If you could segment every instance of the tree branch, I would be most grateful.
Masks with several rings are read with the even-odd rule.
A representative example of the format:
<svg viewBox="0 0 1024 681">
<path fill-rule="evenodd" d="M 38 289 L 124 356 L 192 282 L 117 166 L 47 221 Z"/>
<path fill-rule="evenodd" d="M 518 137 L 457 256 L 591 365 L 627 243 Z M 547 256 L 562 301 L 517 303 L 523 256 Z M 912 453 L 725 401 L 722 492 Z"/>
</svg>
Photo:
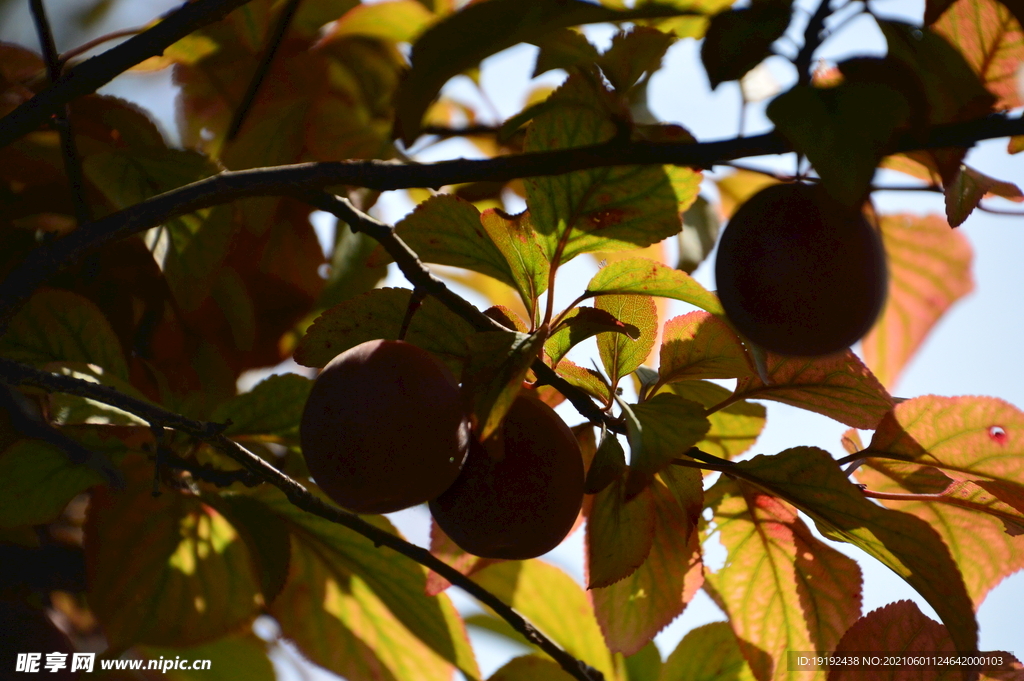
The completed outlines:
<svg viewBox="0 0 1024 681">
<path fill-rule="evenodd" d="M 565 671 L 580 681 L 603 681 L 601 673 L 572 656 L 536 629 L 533 625 L 494 595 L 426 550 L 372 525 L 358 516 L 323 501 L 293 479 L 222 434 L 223 425 L 194 420 L 124 394 L 106 386 L 70 377 L 47 372 L 0 357 L 0 377 L 11 385 L 29 385 L 49 391 L 83 396 L 114 406 L 134 414 L 156 426 L 173 428 L 208 443 L 241 465 L 254 476 L 280 489 L 293 505 L 303 510 L 350 529 L 371 540 L 378 546 L 385 546 L 436 572 L 492 609 L 517 631 L 557 661 Z"/>
<path fill-rule="evenodd" d="M 245 4 L 250 0 L 195 0 L 166 15 L 162 21 L 144 32 L 111 49 L 85 61 L 65 73 L 53 84 L 0 120 L 0 148 L 43 125 L 50 117 L 74 99 L 94 92 L 121 73 L 150 57 L 161 55 L 166 48 L 194 31 L 218 21 L 235 9 Z"/>
<path fill-rule="evenodd" d="M 459 159 L 429 164 L 402 163 L 375 160 L 314 163 L 226 172 L 170 191 L 83 226 L 59 240 L 36 249 L 0 286 L 0 331 L 33 291 L 64 265 L 92 249 L 161 224 L 174 217 L 239 199 L 260 196 L 302 195 L 331 186 L 347 185 L 383 191 L 419 187 L 434 187 L 481 180 L 505 181 L 518 178 L 557 175 L 591 168 L 630 165 L 663 164 L 707 168 L 723 162 L 753 156 L 787 153 L 792 150 L 782 137 L 773 132 L 756 136 L 695 144 L 638 142 L 601 144 L 587 147 L 514 155 L 482 160 Z M 970 121 L 934 127 L 923 142 L 909 135 L 902 137 L 892 152 L 955 146 L 970 146 L 979 140 L 1024 134 L 1024 117 L 997 114 Z"/>
</svg>

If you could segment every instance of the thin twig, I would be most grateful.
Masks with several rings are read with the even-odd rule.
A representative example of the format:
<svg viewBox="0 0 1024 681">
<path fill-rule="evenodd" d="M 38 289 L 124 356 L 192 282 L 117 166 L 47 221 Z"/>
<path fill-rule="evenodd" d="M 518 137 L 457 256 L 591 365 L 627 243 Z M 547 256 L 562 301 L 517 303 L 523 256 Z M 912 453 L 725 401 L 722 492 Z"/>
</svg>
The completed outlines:
<svg viewBox="0 0 1024 681">
<path fill-rule="evenodd" d="M 424 126 L 421 132 L 425 135 L 429 135 L 444 138 L 475 136 L 494 135 L 499 132 L 500 127 L 496 126 L 481 124 L 471 125 L 460 128 L 450 128 L 442 126 Z"/>
<path fill-rule="evenodd" d="M 197 421 L 119 392 L 106 386 L 40 370 L 0 357 L 0 377 L 11 384 L 30 385 L 49 391 L 79 395 L 118 407 L 161 427 L 170 427 L 206 442 L 238 463 L 255 476 L 281 490 L 293 505 L 315 515 L 353 530 L 380 546 L 385 546 L 436 572 L 453 584 L 491 608 L 517 631 L 557 661 L 564 670 L 580 681 L 601 681 L 602 675 L 564 650 L 540 632 L 535 627 L 496 596 L 429 552 L 373 525 L 356 515 L 321 500 L 296 481 L 221 433 L 224 425 Z"/>
<path fill-rule="evenodd" d="M 53 114 L 53 122 L 59 133 L 66 176 L 71 189 L 72 201 L 76 218 L 79 225 L 88 223 L 92 218 L 85 196 L 84 178 L 82 170 L 81 159 L 75 140 L 72 126 L 68 113 L 68 106 L 66 105 Z M 51 27 L 42 0 L 30 0 L 30 8 L 46 64 L 50 82 L 55 84 L 61 76 L 63 63 L 56 47 Z"/>
<path fill-rule="evenodd" d="M 137 35 L 148 29 L 143 26 L 114 31 L 100 36 L 68 50 L 60 54 L 60 60 L 65 64 L 87 52 L 94 48 L 107 42 L 121 38 Z"/>
<path fill-rule="evenodd" d="M 254 73 L 250 80 L 243 98 L 235 110 L 229 127 L 226 134 L 226 138 L 229 142 L 234 139 L 240 130 L 269 70 L 275 56 L 282 43 L 283 39 L 302 0 L 288 0 L 277 20 L 272 33 L 268 40 L 263 53 Z"/>
<path fill-rule="evenodd" d="M 819 6 L 809 20 L 804 33 L 804 43 L 793 62 L 798 72 L 799 84 L 804 85 L 810 85 L 813 80 L 813 56 L 822 43 L 826 19 L 830 14 L 830 0 L 820 0 Z"/>
</svg>

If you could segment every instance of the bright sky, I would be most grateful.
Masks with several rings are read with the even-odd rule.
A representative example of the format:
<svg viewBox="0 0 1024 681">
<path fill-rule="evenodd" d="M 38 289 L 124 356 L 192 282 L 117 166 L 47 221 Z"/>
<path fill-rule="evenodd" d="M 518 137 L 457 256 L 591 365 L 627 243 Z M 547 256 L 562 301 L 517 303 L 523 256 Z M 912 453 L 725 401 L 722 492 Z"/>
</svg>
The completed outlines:
<svg viewBox="0 0 1024 681">
<path fill-rule="evenodd" d="M 925 395 L 992 395 L 1024 408 L 1024 364 L 1022 360 L 1024 268 L 1019 264 L 1024 248 L 1024 219 L 975 212 L 959 230 L 966 234 L 975 251 L 975 291 L 959 303 L 941 321 L 904 374 L 894 393 L 904 398 Z M 730 137 L 738 132 L 740 94 L 736 83 L 725 84 L 712 94 L 698 59 L 699 43 L 686 39 L 669 50 L 663 70 L 651 81 L 650 108 L 661 120 L 683 124 L 702 141 Z M 814 445 L 844 456 L 838 440 L 846 427 L 825 417 L 768 402 L 768 426 L 751 453 L 775 453 L 794 445 Z M 982 651 L 1000 649 L 1024 655 L 1024 628 L 1020 624 L 1019 604 L 1024 603 L 1024 574 L 1015 574 L 991 592 L 979 612 Z M 503 118 L 518 112 L 529 88 L 536 47 L 518 46 L 486 61 L 482 73 L 482 89 Z M 836 548 L 858 559 L 864 571 L 864 613 L 896 600 L 910 597 L 934 617 L 933 611 L 901 579 L 853 547 L 832 543 Z M 138 101 L 155 114 L 174 139 L 173 108 L 166 74 L 122 76 L 101 91 Z M 827 42 L 820 56 L 831 59 L 883 51 L 882 37 L 871 21 L 864 17 L 849 23 L 843 33 Z M 1003 140 L 981 143 L 967 158 L 971 165 L 1002 180 L 1024 183 L 1024 154 L 1007 157 Z M 725 618 L 701 591 L 684 613 L 655 639 L 665 656 L 692 627 Z M 881 212 L 943 213 L 942 196 L 920 192 L 877 193 L 874 198 Z M 157 12 L 176 3 L 161 2 L 119 3 L 117 14 L 92 34 L 145 23 Z M 569 304 L 596 270 L 594 259 L 584 255 L 563 269 L 557 296 L 560 305 Z M 545 558 L 582 581 L 582 532 L 577 533 Z M 474 633 L 483 672 L 489 674 L 517 651 L 499 643 L 491 635 Z M 394 514 L 393 519 L 412 541 L 426 545 L 429 519 L 425 507 Z M 919 21 L 924 3 L 920 0 L 882 0 L 872 5 L 879 14 Z M 0 16 L 0 39 L 9 40 L 18 35 L 25 3 L 16 3 Z M 380 201 L 379 216 L 393 223 L 412 207 L 405 199 L 395 194 Z M 476 154 L 469 145 L 455 141 L 432 148 L 421 160 Z M 748 135 L 770 130 L 763 103 L 752 105 L 746 115 Z M 792 67 L 780 57 L 768 61 L 769 72 L 783 89 L 796 79 Z M 445 93 L 470 103 L 481 101 L 467 79 L 455 79 Z M 701 284 L 714 289 L 711 258 L 694 273 Z M 606 46 L 613 32 L 605 27 L 594 27 L 587 34 L 600 46 Z M 593 342 L 573 352 L 576 363 L 588 363 L 597 353 Z M 766 167 L 791 171 L 792 158 L 756 159 Z M 83 6 L 85 2 L 49 0 L 51 14 Z M 906 184 L 909 178 L 885 171 L 876 177 L 877 183 Z M 81 36 L 58 34 L 58 47 L 63 50 L 81 41 Z M 547 73 L 540 82 L 555 84 L 565 76 L 562 72 Z M 476 608 L 468 598 L 452 592 L 460 608 Z M 669 317 L 689 311 L 683 303 L 671 303 Z M 385 285 L 406 285 L 399 274 L 392 272 Z M 277 659 L 284 676 L 293 676 L 286 658 Z M 560 408 L 570 425 L 581 421 L 578 415 Z M 708 561 L 722 560 L 721 551 L 709 550 Z M 991 201 L 992 207 L 1013 208 L 1014 204 Z M 323 238 L 329 237 L 330 225 L 322 221 Z M 485 302 L 468 291 L 466 295 L 484 307 Z"/>
</svg>

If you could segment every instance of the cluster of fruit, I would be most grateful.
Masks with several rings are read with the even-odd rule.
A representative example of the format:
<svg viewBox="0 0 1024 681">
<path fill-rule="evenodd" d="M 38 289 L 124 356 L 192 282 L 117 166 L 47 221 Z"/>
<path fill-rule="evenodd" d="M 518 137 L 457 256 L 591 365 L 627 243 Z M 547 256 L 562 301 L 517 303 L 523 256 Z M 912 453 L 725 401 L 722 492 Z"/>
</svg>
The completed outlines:
<svg viewBox="0 0 1024 681">
<path fill-rule="evenodd" d="M 528 394 L 518 395 L 499 430 L 482 443 L 472 434 L 455 379 L 446 367 L 425 350 L 402 341 L 372 340 L 345 351 L 328 363 L 314 384 L 303 413 L 300 429 L 301 444 L 310 473 L 323 491 L 342 507 L 357 513 L 388 513 L 427 502 L 439 527 L 465 551 L 486 558 L 523 559 L 539 556 L 557 546 L 573 527 L 583 501 L 584 471 L 580 448 L 572 432 L 551 408 Z"/>
</svg>

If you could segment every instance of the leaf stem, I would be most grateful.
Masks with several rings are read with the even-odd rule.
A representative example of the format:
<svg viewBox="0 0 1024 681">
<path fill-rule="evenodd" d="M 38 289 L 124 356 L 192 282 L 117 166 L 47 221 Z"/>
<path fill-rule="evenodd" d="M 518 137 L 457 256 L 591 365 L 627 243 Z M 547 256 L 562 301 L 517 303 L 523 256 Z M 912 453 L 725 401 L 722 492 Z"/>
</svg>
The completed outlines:
<svg viewBox="0 0 1024 681">
<path fill-rule="evenodd" d="M 436 572 L 492 609 L 513 628 L 557 661 L 564 670 L 580 681 L 603 681 L 601 674 L 565 651 L 499 598 L 426 550 L 369 523 L 358 516 L 321 500 L 295 480 L 221 433 L 224 425 L 194 420 L 122 393 L 109 387 L 68 376 L 50 373 L 0 357 L 0 376 L 10 384 L 35 386 L 50 392 L 59 392 L 87 397 L 135 414 L 159 428 L 171 427 L 208 443 L 241 465 L 255 477 L 280 489 L 292 504 L 303 510 L 350 529 L 369 539 L 379 546 L 385 546 Z"/>
</svg>

